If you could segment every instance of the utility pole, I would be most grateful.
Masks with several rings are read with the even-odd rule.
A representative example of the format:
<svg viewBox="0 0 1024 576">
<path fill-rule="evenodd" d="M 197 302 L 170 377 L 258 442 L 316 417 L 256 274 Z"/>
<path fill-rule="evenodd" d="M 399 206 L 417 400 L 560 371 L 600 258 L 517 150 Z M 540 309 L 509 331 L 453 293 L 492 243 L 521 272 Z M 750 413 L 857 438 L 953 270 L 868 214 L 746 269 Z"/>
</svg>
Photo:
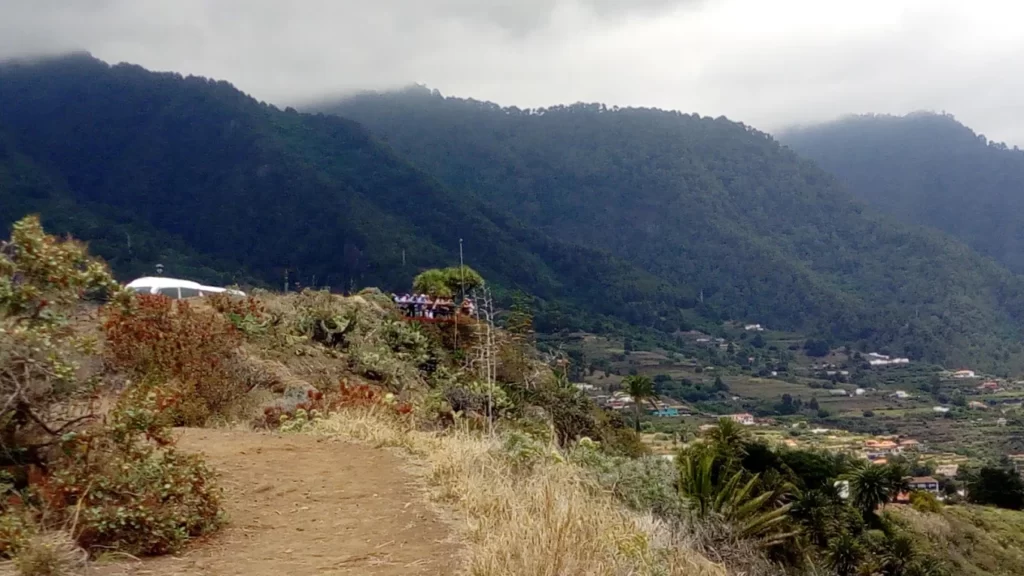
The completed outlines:
<svg viewBox="0 0 1024 576">
<path fill-rule="evenodd" d="M 462 238 L 459 238 L 460 266 L 460 293 L 463 302 L 465 299 L 464 272 L 463 243 Z M 453 338 L 453 352 L 458 349 L 458 333 L 459 307 L 456 305 L 455 312 L 455 322 L 453 327 L 454 331 Z M 403 260 L 404 258 L 404 250 L 403 252 Z M 461 305 L 462 301 L 458 304 Z"/>
<path fill-rule="evenodd" d="M 465 297 L 464 267 L 463 248 L 463 242 L 462 238 L 459 239 L 460 257 L 460 287 L 463 299 Z"/>
</svg>

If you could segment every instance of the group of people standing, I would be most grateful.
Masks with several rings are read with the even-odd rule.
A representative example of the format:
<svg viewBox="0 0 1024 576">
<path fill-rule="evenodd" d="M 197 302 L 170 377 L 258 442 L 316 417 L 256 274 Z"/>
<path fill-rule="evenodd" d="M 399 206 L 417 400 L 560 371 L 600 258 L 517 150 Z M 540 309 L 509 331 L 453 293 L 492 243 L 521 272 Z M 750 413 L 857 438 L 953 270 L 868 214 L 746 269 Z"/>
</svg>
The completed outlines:
<svg viewBox="0 0 1024 576">
<path fill-rule="evenodd" d="M 441 319 L 452 318 L 457 311 L 462 314 L 472 316 L 475 312 L 473 302 L 468 298 L 464 299 L 459 307 L 455 305 L 454 299 L 442 297 L 434 297 L 424 294 L 405 294 L 401 295 L 392 295 L 393 300 L 405 316 L 412 318 Z"/>
</svg>

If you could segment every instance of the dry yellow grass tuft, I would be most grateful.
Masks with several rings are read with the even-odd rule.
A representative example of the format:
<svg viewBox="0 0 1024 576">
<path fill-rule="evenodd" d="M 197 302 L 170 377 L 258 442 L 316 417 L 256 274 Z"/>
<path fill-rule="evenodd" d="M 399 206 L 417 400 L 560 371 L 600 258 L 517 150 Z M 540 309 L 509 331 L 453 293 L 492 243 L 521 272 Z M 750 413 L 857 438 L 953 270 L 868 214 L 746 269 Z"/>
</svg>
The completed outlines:
<svg viewBox="0 0 1024 576">
<path fill-rule="evenodd" d="M 649 518 L 637 517 L 585 478 L 577 466 L 567 463 L 553 450 L 532 460 L 528 467 L 508 457 L 500 439 L 469 432 L 432 433 L 415 430 L 373 410 L 349 410 L 315 423 L 313 431 L 386 447 L 406 449 L 421 465 L 436 500 L 452 508 L 464 518 L 462 535 L 467 544 L 464 573 L 476 576 L 542 576 L 659 575 L 724 576 L 726 570 L 689 549 L 672 542 L 667 530 Z"/>
<path fill-rule="evenodd" d="M 13 560 L 0 567 L 0 574 L 16 574 L 20 576 L 73 576 L 81 573 L 85 566 L 88 558 L 87 553 L 77 545 L 71 535 L 62 531 L 39 533 L 29 538 Z"/>
</svg>

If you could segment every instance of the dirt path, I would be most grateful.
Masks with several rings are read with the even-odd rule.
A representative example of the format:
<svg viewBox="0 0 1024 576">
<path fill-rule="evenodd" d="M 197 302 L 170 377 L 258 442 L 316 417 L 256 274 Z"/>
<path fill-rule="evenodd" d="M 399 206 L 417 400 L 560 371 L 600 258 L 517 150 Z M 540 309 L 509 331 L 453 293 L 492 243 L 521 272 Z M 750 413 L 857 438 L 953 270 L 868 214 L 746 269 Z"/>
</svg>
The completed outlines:
<svg viewBox="0 0 1024 576">
<path fill-rule="evenodd" d="M 209 463 L 221 473 L 229 522 L 221 532 L 204 542 L 192 545 L 180 555 L 96 567 L 92 573 L 98 576 L 289 575 L 440 575 L 453 573 L 457 548 L 446 540 L 450 531 L 425 504 L 423 496 L 396 456 L 385 451 L 312 436 L 200 429 L 184 431 L 180 444 L 181 449 L 206 453 Z"/>
</svg>

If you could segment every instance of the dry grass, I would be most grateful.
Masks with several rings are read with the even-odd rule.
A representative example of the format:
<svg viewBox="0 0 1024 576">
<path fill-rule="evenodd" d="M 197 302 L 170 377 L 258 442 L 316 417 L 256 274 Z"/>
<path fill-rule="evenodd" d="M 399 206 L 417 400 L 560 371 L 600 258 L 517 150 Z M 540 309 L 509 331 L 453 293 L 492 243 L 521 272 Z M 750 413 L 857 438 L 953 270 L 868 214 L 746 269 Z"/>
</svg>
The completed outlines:
<svg viewBox="0 0 1024 576">
<path fill-rule="evenodd" d="M 398 447 L 412 454 L 420 465 L 437 501 L 453 508 L 460 518 L 462 535 L 466 542 L 464 573 L 476 576 L 546 576 L 653 575 L 724 576 L 725 570 L 689 549 L 673 543 L 668 531 L 652 519 L 637 517 L 585 479 L 578 468 L 565 462 L 555 453 L 541 455 L 528 466 L 507 457 L 500 440 L 469 432 L 429 433 L 415 430 L 373 410 L 347 411 L 315 424 L 314 431 L 386 447 Z"/>
<path fill-rule="evenodd" d="M 20 576 L 71 576 L 80 574 L 85 567 L 88 557 L 85 551 L 79 548 L 69 533 L 61 531 L 39 533 L 29 538 L 13 560 L 0 565 L 0 574 L 16 574 Z"/>
</svg>

